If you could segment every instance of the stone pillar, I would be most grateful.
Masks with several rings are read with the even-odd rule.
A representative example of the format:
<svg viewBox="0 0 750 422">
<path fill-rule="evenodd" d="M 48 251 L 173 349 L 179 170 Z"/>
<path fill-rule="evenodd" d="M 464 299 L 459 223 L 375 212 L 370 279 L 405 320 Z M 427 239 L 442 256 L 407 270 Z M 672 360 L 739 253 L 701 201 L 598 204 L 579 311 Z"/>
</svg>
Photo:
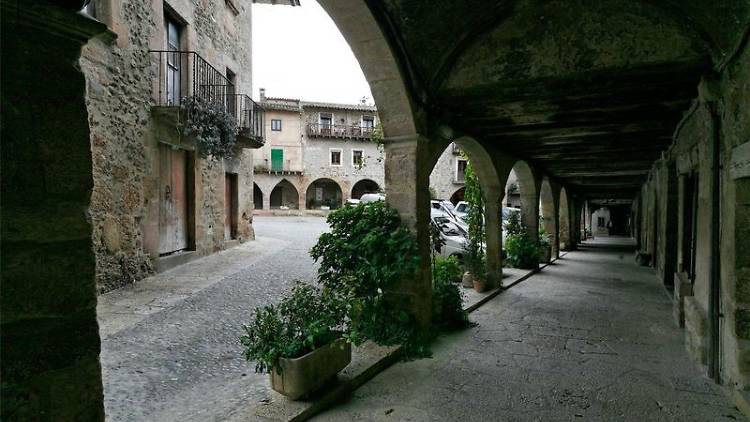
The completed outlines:
<svg viewBox="0 0 750 422">
<path fill-rule="evenodd" d="M 486 255 L 488 284 L 490 288 L 499 287 L 502 283 L 502 238 L 501 233 L 502 227 L 501 220 L 502 192 L 484 191 L 485 211 L 484 216 L 485 222 L 486 244 Z"/>
<path fill-rule="evenodd" d="M 570 220 L 570 213 L 569 200 L 566 191 L 561 192 L 558 209 L 558 244 L 560 250 L 566 251 L 571 249 Z"/>
<path fill-rule="evenodd" d="M 538 189 L 523 188 L 530 185 L 527 184 L 522 187 L 521 192 L 521 212 L 523 221 L 527 229 L 527 235 L 537 244 L 539 240 L 539 193 Z"/>
<path fill-rule="evenodd" d="M 2 128 L 2 257 L 0 269 L 2 323 L 0 330 L 2 420 L 99 421 L 104 419 L 101 371 L 99 360 L 100 344 L 96 314 L 95 258 L 92 248 L 92 228 L 87 214 L 93 182 L 87 109 L 85 105 L 85 79 L 77 65 L 81 48 L 92 36 L 106 31 L 105 25 L 77 14 L 82 2 L 59 2 L 67 6 L 56 6 L 38 1 L 28 2 L 2 1 L 2 95 L 0 99 L 4 117 Z"/>
<path fill-rule="evenodd" d="M 413 137 L 385 139 L 385 182 L 387 203 L 398 211 L 403 224 L 408 227 L 416 234 L 421 258 L 420 268 L 412 278 L 404 280 L 403 284 L 393 291 L 400 305 L 412 313 L 422 328 L 428 329 L 431 323 L 432 305 L 432 290 L 430 266 L 430 234 L 429 229 L 430 211 L 429 178 L 431 167 L 426 139 L 418 135 Z"/>
</svg>

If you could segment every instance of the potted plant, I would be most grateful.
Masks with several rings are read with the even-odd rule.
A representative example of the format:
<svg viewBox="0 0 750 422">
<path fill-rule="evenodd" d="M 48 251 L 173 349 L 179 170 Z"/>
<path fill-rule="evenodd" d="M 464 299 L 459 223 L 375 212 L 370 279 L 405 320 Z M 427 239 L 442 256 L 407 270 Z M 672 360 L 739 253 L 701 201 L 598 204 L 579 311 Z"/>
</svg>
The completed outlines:
<svg viewBox="0 0 750 422">
<path fill-rule="evenodd" d="M 538 265 L 540 256 L 540 249 L 535 240 L 529 237 L 526 226 L 523 223 L 517 213 L 511 213 L 504 228 L 507 234 L 505 241 L 505 248 L 507 255 L 506 262 L 513 267 L 525 269 L 535 269 Z"/>
<path fill-rule="evenodd" d="M 545 263 L 549 263 L 551 260 L 551 244 L 549 235 L 547 235 L 545 230 L 540 227 L 539 232 L 539 242 L 540 258 L 540 262 Z"/>
<path fill-rule="evenodd" d="M 255 371 L 270 373 L 271 386 L 276 391 L 294 400 L 307 397 L 331 381 L 351 360 L 351 345 L 343 339 L 345 306 L 344 302 L 331 293 L 303 283 L 297 283 L 293 289 L 291 295 L 283 299 L 277 306 L 271 305 L 256 309 L 254 317 L 250 323 L 244 326 L 245 334 L 240 340 L 245 349 L 244 355 L 247 360 L 256 362 Z"/>
<path fill-rule="evenodd" d="M 473 287 L 479 292 L 486 290 L 486 265 L 484 247 L 485 233 L 485 229 L 483 216 L 484 202 L 482 190 L 477 177 L 474 173 L 472 163 L 468 160 L 465 172 L 465 199 L 468 204 L 467 220 L 468 226 L 468 238 L 466 242 L 465 252 L 465 256 L 468 272 L 464 276 L 462 286 L 469 288 Z"/>
<path fill-rule="evenodd" d="M 461 278 L 461 269 L 457 259 L 453 257 L 446 258 L 439 256 L 434 256 L 432 276 L 433 280 L 433 323 L 441 327 L 449 329 L 453 329 L 465 327 L 469 324 L 468 315 L 463 309 L 463 301 L 462 294 L 454 281 Z"/>
</svg>

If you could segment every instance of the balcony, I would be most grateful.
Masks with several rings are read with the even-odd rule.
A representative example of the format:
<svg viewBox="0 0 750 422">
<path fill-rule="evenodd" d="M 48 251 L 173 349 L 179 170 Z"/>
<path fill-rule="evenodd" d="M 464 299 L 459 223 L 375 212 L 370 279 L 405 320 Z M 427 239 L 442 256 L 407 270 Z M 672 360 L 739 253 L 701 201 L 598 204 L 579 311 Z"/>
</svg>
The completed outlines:
<svg viewBox="0 0 750 422">
<path fill-rule="evenodd" d="M 246 94 L 236 93 L 235 85 L 224 75 L 194 51 L 181 51 L 149 50 L 158 68 L 158 77 L 154 83 L 155 104 L 152 112 L 157 120 L 166 120 L 166 124 L 174 124 L 179 118 L 179 106 L 182 98 L 192 96 L 197 97 L 217 105 L 231 116 L 236 123 L 238 133 L 237 138 L 238 145 L 244 148 L 260 148 L 265 141 L 264 109 Z"/>
<path fill-rule="evenodd" d="M 308 137 L 335 138 L 371 140 L 373 135 L 374 127 L 355 125 L 326 124 L 314 123 L 308 123 L 306 132 Z"/>
<path fill-rule="evenodd" d="M 273 162 L 272 164 L 270 159 L 256 159 L 254 163 L 254 173 L 257 174 L 290 175 L 301 175 L 304 173 L 301 164 L 297 163 L 292 163 L 292 160 L 284 160 L 280 162 Z"/>
</svg>

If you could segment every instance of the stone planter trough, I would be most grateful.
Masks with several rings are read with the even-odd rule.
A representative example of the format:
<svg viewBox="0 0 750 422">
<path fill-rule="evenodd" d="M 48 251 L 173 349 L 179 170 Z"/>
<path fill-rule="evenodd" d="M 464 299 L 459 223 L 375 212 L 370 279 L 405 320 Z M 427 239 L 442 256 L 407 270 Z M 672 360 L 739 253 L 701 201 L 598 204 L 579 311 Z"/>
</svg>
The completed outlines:
<svg viewBox="0 0 750 422">
<path fill-rule="evenodd" d="M 282 358 L 278 361 L 281 368 L 281 374 L 276 369 L 272 370 L 270 375 L 272 389 L 288 397 L 292 400 L 297 400 L 308 396 L 327 384 L 344 368 L 351 362 L 351 345 L 341 338 L 325 346 L 319 348 L 299 358 Z"/>
</svg>

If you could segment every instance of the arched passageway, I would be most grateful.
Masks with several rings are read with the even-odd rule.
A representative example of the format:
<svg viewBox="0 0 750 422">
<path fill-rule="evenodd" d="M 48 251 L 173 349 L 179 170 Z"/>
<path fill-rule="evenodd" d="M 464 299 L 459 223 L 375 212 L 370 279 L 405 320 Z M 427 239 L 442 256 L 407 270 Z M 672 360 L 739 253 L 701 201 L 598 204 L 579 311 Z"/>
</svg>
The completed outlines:
<svg viewBox="0 0 750 422">
<path fill-rule="evenodd" d="M 263 193 L 262 191 L 257 184 L 258 183 L 253 183 L 253 195 L 254 209 L 259 210 L 263 209 Z"/>
<path fill-rule="evenodd" d="M 369 179 L 364 179 L 355 183 L 353 187 L 352 186 L 351 197 L 353 199 L 360 199 L 362 195 L 369 193 L 376 193 L 380 190 L 380 186 L 374 181 Z"/>
<path fill-rule="evenodd" d="M 558 200 L 559 191 L 555 192 L 556 189 L 552 185 L 548 178 L 545 177 L 541 184 L 539 207 L 541 211 L 540 216 L 541 223 L 544 234 L 550 246 L 550 258 L 557 258 L 559 255 L 558 232 Z"/>
<path fill-rule="evenodd" d="M 283 208 L 296 209 L 299 207 L 299 195 L 297 189 L 292 183 L 285 179 L 283 179 L 274 187 L 270 195 L 270 209 L 276 209 Z"/>
<path fill-rule="evenodd" d="M 519 160 L 513 165 L 512 170 L 517 177 L 516 181 L 520 199 L 521 219 L 526 228 L 529 238 L 538 243 L 539 221 L 540 183 L 530 165 L 523 160 Z"/>
<path fill-rule="evenodd" d="M 451 196 L 449 200 L 454 205 L 461 201 L 464 201 L 465 193 L 465 188 L 462 187 L 454 192 Z"/>
<path fill-rule="evenodd" d="M 560 193 L 558 217 L 558 237 L 559 249 L 562 251 L 566 251 L 572 249 L 572 246 L 570 234 L 570 210 L 567 189 L 562 186 Z"/>
<path fill-rule="evenodd" d="M 500 223 L 501 203 L 503 193 L 499 176 L 494 163 L 486 149 L 476 140 L 466 135 L 444 144 L 442 148 L 436 147 L 433 153 L 430 169 L 432 171 L 439 159 L 440 155 L 453 145 L 461 152 L 461 156 L 456 155 L 455 160 L 469 161 L 482 191 L 484 214 L 485 248 L 487 279 L 489 285 L 496 285 L 500 283 L 502 278 L 502 260 L 501 253 L 502 249 L 501 232 L 502 228 Z M 459 200 L 464 200 L 465 188 L 460 188 L 451 196 L 450 201 L 455 205 Z M 455 175 L 464 180 L 465 173 Z M 460 171 L 465 172 L 467 167 L 463 167 Z"/>
<path fill-rule="evenodd" d="M 314 181 L 308 186 L 306 193 L 306 209 L 336 209 L 341 207 L 343 195 L 340 185 L 334 180 L 326 178 L 322 178 Z"/>
</svg>

